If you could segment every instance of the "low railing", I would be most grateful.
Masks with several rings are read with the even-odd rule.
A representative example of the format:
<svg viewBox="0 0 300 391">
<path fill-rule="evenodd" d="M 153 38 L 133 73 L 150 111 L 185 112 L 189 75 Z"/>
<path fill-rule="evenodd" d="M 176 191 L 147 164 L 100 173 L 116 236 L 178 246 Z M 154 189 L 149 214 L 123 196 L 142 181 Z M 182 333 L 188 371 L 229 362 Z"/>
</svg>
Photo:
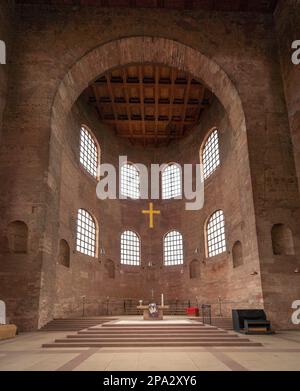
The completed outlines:
<svg viewBox="0 0 300 391">
<path fill-rule="evenodd" d="M 232 309 L 246 309 L 263 308 L 263 303 L 258 301 L 236 301 L 223 299 L 219 297 L 217 300 L 204 302 L 204 303 L 199 300 L 197 300 L 199 310 L 201 311 L 202 304 L 209 305 L 211 308 L 211 318 L 231 318 L 232 314 Z M 266 301 L 264 304 L 267 305 Z"/>
<path fill-rule="evenodd" d="M 201 308 L 202 320 L 203 324 L 212 324 L 211 313 L 211 305 L 203 304 L 202 303 Z"/>
<path fill-rule="evenodd" d="M 133 314 L 131 315 L 142 313 L 136 309 L 139 304 L 139 298 L 123 298 L 107 297 L 109 296 L 100 298 L 92 297 L 82 297 L 82 301 L 79 300 L 75 302 L 70 301 L 69 306 L 64 306 L 65 312 L 64 314 L 60 314 L 61 306 L 57 306 L 57 310 L 56 317 L 68 316 L 115 316 L 123 314 Z M 200 316 L 202 316 L 202 305 L 210 306 L 210 318 L 231 318 L 231 311 L 233 308 L 240 309 L 263 308 L 263 304 L 260 302 L 232 301 L 219 298 L 213 301 L 202 301 L 199 297 L 193 300 L 189 299 L 175 299 L 171 300 L 165 299 L 165 304 L 169 306 L 169 310 L 165 314 L 172 315 L 183 315 L 187 307 L 199 307 Z M 147 305 L 152 302 L 160 303 L 160 298 L 156 299 L 143 299 L 143 304 Z"/>
<path fill-rule="evenodd" d="M 164 304 L 169 306 L 169 309 L 165 310 L 165 313 L 168 314 L 173 315 L 184 314 L 186 308 L 191 306 L 191 300 L 180 300 L 176 299 L 178 300 L 166 300 Z M 124 299 L 123 305 L 124 313 L 125 314 L 137 314 L 141 312 L 136 308 L 139 304 L 139 300 L 135 299 Z M 147 305 L 153 302 L 159 303 L 159 300 L 150 299 L 146 299 L 142 301 L 143 305 Z"/>
</svg>

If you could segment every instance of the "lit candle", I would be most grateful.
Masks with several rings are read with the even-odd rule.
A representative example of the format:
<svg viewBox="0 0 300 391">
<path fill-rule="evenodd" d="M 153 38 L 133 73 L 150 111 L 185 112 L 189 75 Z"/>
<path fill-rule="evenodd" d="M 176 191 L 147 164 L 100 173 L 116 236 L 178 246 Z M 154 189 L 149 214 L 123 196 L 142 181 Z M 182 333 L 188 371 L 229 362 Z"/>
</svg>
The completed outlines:
<svg viewBox="0 0 300 391">
<path fill-rule="evenodd" d="M 161 297 L 161 305 L 163 308 L 164 304 L 164 296 L 162 292 Z"/>
</svg>

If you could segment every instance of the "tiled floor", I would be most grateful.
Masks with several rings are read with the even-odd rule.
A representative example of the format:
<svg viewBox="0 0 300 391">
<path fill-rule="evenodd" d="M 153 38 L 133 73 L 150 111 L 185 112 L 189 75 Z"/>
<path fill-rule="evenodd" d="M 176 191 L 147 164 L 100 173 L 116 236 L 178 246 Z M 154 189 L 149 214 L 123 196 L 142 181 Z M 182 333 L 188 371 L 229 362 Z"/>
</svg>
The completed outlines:
<svg viewBox="0 0 300 391">
<path fill-rule="evenodd" d="M 144 370 L 148 371 L 155 370 L 194 370 L 198 371 L 263 370 L 271 370 L 275 371 L 286 370 L 300 371 L 300 330 L 280 332 L 270 336 L 251 336 L 250 340 L 263 343 L 263 347 L 236 348 L 130 348 L 55 348 L 49 349 L 41 348 L 41 345 L 57 338 L 65 337 L 66 332 L 37 332 L 21 334 L 14 339 L 0 342 L 0 370 L 22 370 L 30 371 L 34 370 L 67 371 L 103 370 L 107 371 L 122 370 Z"/>
</svg>

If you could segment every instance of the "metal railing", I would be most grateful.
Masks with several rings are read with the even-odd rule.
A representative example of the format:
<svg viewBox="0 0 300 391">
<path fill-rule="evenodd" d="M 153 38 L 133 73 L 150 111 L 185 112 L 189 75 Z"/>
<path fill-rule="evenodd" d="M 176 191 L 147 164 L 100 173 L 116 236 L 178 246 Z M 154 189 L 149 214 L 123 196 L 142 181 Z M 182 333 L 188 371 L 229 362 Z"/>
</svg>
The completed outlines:
<svg viewBox="0 0 300 391">
<path fill-rule="evenodd" d="M 66 311 L 67 315 L 74 316 L 111 316 L 125 314 L 139 314 L 142 313 L 136 309 L 139 304 L 139 298 L 128 298 L 104 297 L 99 298 L 95 297 L 87 297 L 83 296 L 80 299 L 70 303 Z M 175 299 L 171 300 L 165 299 L 165 304 L 169 306 L 169 309 L 165 313 L 169 315 L 181 315 L 185 314 L 185 309 L 189 307 L 198 307 L 200 312 L 200 316 L 202 316 L 202 306 L 210 306 L 210 318 L 231 318 L 231 310 L 234 309 L 263 308 L 263 302 L 245 301 L 232 301 L 220 298 L 220 297 L 213 301 L 203 301 L 197 296 L 194 300 L 188 299 Z M 152 302 L 160 303 L 160 298 L 143 299 L 143 304 L 147 305 Z M 205 321 L 209 321 L 209 317 L 205 315 Z M 204 307 L 204 311 L 208 311 L 208 307 Z M 58 311 L 57 317 L 61 316 Z M 265 301 L 265 305 L 270 304 Z"/>
<path fill-rule="evenodd" d="M 201 308 L 202 320 L 203 324 L 212 324 L 211 313 L 211 305 L 203 304 L 202 303 Z"/>
</svg>

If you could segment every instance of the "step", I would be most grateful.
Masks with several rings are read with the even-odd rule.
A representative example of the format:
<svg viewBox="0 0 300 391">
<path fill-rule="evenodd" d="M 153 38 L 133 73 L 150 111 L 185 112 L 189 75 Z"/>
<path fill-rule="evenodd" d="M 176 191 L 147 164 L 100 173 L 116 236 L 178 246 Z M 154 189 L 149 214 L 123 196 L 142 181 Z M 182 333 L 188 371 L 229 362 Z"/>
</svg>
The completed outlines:
<svg viewBox="0 0 300 391">
<path fill-rule="evenodd" d="M 169 331 L 176 330 L 188 331 L 191 330 L 216 330 L 217 328 L 218 327 L 212 326 L 200 326 L 196 325 L 195 327 L 193 326 L 173 326 L 169 327 L 161 326 L 140 326 L 136 325 L 136 326 L 117 325 L 113 325 L 103 324 L 100 328 L 104 330 L 109 330 L 113 329 L 118 330 L 162 330 L 160 331 L 167 330 L 171 330 Z M 97 329 L 97 328 L 96 324 L 89 329 L 93 330 Z"/>
<path fill-rule="evenodd" d="M 81 326 L 94 326 L 103 324 L 101 322 L 97 322 L 81 323 L 73 323 L 69 322 L 71 323 L 55 323 L 49 324 L 46 326 L 43 327 L 63 326 Z"/>
<path fill-rule="evenodd" d="M 207 337 L 203 338 L 190 337 L 186 336 L 186 337 L 175 338 L 169 337 L 168 338 L 150 337 L 130 338 L 126 337 L 122 338 L 118 337 L 108 338 L 94 338 L 78 340 L 70 339 L 55 339 L 54 343 L 79 343 L 84 342 L 82 343 L 107 342 L 186 342 L 184 341 L 191 342 L 214 342 L 212 341 L 220 342 L 251 342 L 246 338 L 240 338 L 237 340 L 237 338 L 231 338 L 230 336 L 226 337 L 219 337 L 221 338 L 216 337 L 210 338 Z"/>
<path fill-rule="evenodd" d="M 96 331 L 92 330 L 82 330 L 78 331 L 79 336 L 80 335 L 146 335 L 144 334 L 150 335 L 154 335 L 158 334 L 163 335 L 177 335 L 179 336 L 183 334 L 196 335 L 206 335 L 227 334 L 227 332 L 226 331 L 218 330 L 203 330 L 199 331 L 195 330 L 191 331 L 178 331 L 169 331 L 169 332 L 165 330 L 159 331 L 153 331 L 149 332 L 148 330 L 133 331 L 129 330 L 127 331 L 111 330 L 113 331 L 107 330 L 103 330 L 103 331 L 99 329 L 99 330 Z"/>
<path fill-rule="evenodd" d="M 73 343 L 75 342 L 69 343 L 65 342 L 61 343 L 50 343 L 41 345 L 44 348 L 57 348 L 61 347 L 66 348 L 71 347 L 75 348 L 112 347 L 172 347 L 188 347 L 186 346 L 195 347 L 255 347 L 262 346 L 262 343 L 250 342 L 241 342 L 237 341 L 231 342 L 232 341 L 220 342 L 206 342 L 202 341 L 194 342 L 167 341 L 163 341 L 155 342 L 157 341 L 145 342 L 103 342 L 102 343 L 96 342 L 87 343 L 85 342 Z"/>
<path fill-rule="evenodd" d="M 68 318 L 55 318 L 51 321 L 83 321 L 92 321 L 96 320 L 105 321 L 117 320 L 119 318 L 115 317 L 99 317 L 95 316 L 97 317 L 86 317 Z"/>
<path fill-rule="evenodd" d="M 146 324 L 136 323 L 129 324 L 123 323 L 124 324 L 116 323 L 105 323 L 100 326 L 103 328 L 114 328 L 118 329 L 122 328 L 126 329 L 133 328 L 145 329 L 143 328 L 168 329 L 190 329 L 211 328 L 217 328 L 214 326 L 199 324 L 169 324 L 155 323 L 155 321 L 152 322 L 154 323 L 144 323 Z"/>
</svg>

